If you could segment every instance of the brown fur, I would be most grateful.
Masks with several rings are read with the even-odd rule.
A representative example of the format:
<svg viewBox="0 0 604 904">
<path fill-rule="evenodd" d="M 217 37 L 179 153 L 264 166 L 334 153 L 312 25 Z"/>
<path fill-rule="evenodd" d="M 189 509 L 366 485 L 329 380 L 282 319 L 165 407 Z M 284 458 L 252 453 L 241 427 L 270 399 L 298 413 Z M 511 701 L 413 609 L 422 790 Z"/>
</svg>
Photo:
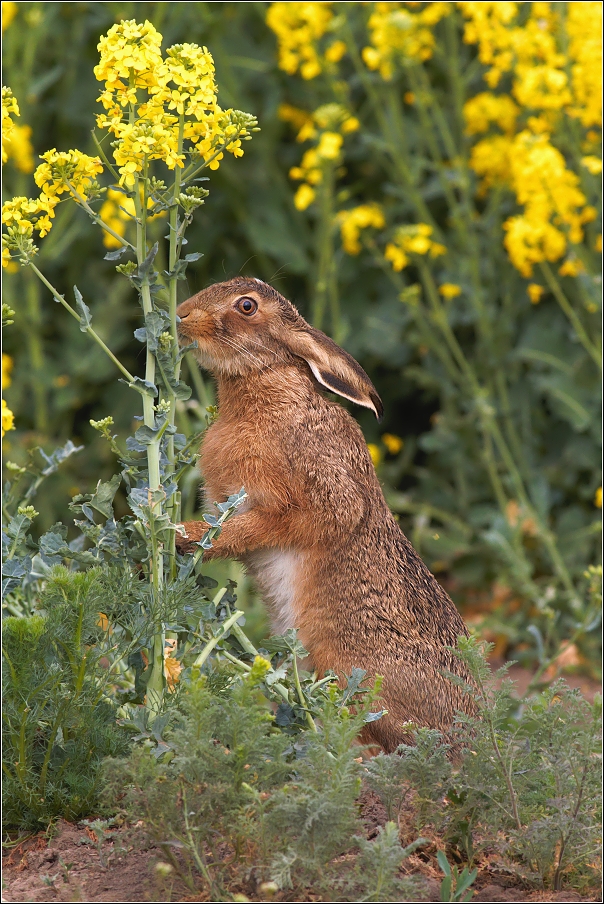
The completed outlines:
<svg viewBox="0 0 604 904">
<path fill-rule="evenodd" d="M 382 697 L 389 714 L 366 728 L 363 739 L 391 751 L 408 738 L 402 724 L 408 721 L 448 732 L 457 709 L 466 708 L 461 691 L 440 673 L 445 668 L 467 679 L 467 672 L 448 649 L 466 629 L 457 609 L 404 536 L 387 506 L 360 428 L 344 407 L 324 397 L 320 389 L 328 387 L 380 414 L 380 399 L 362 367 L 325 335 L 310 327 L 287 300 L 271 287 L 255 279 L 239 278 L 210 287 L 182 304 L 178 310 L 182 339 L 198 341 L 198 360 L 217 377 L 220 416 L 207 432 L 202 445 L 201 465 L 208 502 L 221 501 L 244 486 L 249 496 L 243 511 L 229 520 L 205 558 L 235 557 L 245 563 L 264 592 L 277 631 L 289 625 L 270 567 L 283 568 L 292 577 L 290 615 L 315 669 L 350 674 L 354 665 L 383 676 Z M 191 540 L 199 540 L 207 527 L 201 522 L 187 522 L 185 528 Z M 243 296 L 259 304 L 255 313 L 248 317 L 236 305 Z"/>
</svg>

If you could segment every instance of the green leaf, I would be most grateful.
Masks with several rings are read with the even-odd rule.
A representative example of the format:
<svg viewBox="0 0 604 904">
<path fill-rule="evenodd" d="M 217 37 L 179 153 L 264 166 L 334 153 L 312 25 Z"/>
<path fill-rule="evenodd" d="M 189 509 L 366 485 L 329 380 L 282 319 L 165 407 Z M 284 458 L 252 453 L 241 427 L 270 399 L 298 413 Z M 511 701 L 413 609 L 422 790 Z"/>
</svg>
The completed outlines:
<svg viewBox="0 0 604 904">
<path fill-rule="evenodd" d="M 81 294 L 78 288 L 74 285 L 73 289 L 77 308 L 80 313 L 80 330 L 85 333 L 91 325 L 91 316 L 89 308 L 84 302 Z"/>
</svg>

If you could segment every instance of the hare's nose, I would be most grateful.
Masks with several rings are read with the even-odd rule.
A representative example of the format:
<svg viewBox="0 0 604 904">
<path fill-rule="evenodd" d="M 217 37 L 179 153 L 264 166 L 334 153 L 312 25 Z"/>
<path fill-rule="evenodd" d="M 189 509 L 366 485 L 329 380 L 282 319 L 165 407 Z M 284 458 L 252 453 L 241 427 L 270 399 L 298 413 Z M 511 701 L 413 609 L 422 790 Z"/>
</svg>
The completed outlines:
<svg viewBox="0 0 604 904">
<path fill-rule="evenodd" d="M 195 309 L 195 305 L 189 300 L 186 300 L 179 305 L 176 310 L 177 317 L 181 319 L 181 320 L 185 318 Z"/>
</svg>

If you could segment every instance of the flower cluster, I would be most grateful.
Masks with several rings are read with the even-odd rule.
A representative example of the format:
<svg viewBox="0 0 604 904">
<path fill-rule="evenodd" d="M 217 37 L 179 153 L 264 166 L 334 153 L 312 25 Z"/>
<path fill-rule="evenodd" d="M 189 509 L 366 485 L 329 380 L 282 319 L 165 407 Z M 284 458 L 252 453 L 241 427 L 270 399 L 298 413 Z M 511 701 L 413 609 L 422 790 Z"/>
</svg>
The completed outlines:
<svg viewBox="0 0 604 904">
<path fill-rule="evenodd" d="M 4 399 L 2 399 L 2 439 L 6 433 L 14 428 L 14 416 L 13 412 L 9 409 Z"/>
<path fill-rule="evenodd" d="M 393 77 L 395 63 L 398 58 L 423 61 L 428 59 L 432 56 L 435 40 L 431 29 L 439 20 L 451 13 L 451 4 L 444 2 L 430 2 L 425 4 L 423 9 L 417 12 L 410 11 L 406 6 L 419 6 L 419 3 L 377 2 L 368 22 L 371 44 L 363 49 L 363 60 L 369 69 L 378 70 L 384 80 L 389 80 Z"/>
<path fill-rule="evenodd" d="M 315 189 L 323 180 L 325 167 L 339 162 L 345 134 L 355 131 L 359 128 L 359 121 L 347 111 L 345 107 L 334 102 L 320 107 L 304 121 L 298 134 L 298 140 L 314 140 L 316 145 L 306 151 L 299 166 L 292 167 L 289 174 L 292 179 L 303 181 L 294 198 L 294 203 L 297 209 L 304 210 L 314 201 L 316 193 Z"/>
<path fill-rule="evenodd" d="M 586 127 L 601 123 L 601 48 L 599 40 L 602 12 L 600 3 L 568 4 L 568 48 L 559 47 L 559 14 L 554 3 L 532 2 L 524 22 L 519 23 L 519 3 L 458 3 L 466 19 L 465 41 L 478 44 L 479 59 L 489 68 L 484 76 L 490 87 L 497 87 L 504 72 L 511 74 L 513 94 L 484 92 L 469 100 L 463 108 L 468 135 L 491 134 L 478 140 L 471 149 L 470 165 L 481 178 L 478 195 L 484 195 L 493 186 L 509 185 L 523 211 L 505 222 L 505 245 L 513 265 L 526 277 L 531 277 L 535 263 L 558 260 L 568 252 L 568 246 L 583 240 L 583 225 L 595 217 L 595 210 L 588 204 L 578 176 L 552 142 L 562 114 L 577 118 Z M 601 171 L 601 159 L 590 152 L 580 161 L 587 171 L 596 174 Z M 577 275 L 579 266 L 572 256 L 560 268 L 561 275 Z M 583 147 L 587 150 L 595 149 L 596 133 L 590 132 Z M 535 304 L 541 297 L 534 288 L 528 295 Z"/>
<path fill-rule="evenodd" d="M 497 95 L 491 92 L 482 92 L 466 102 L 463 109 L 467 135 L 472 135 L 485 133 L 489 131 L 492 125 L 498 126 L 505 134 L 511 134 L 515 133 L 516 122 L 520 112 L 519 108 L 510 96 L 506 94 Z"/>
<path fill-rule="evenodd" d="M 6 143 L 11 140 L 15 127 L 11 114 L 18 116 L 20 115 L 19 107 L 17 101 L 10 88 L 2 86 L 2 122 L 1 126 L 2 134 L 2 163 L 6 162 L 8 158 Z"/>
<path fill-rule="evenodd" d="M 56 199 L 61 194 L 67 192 L 75 196 L 76 194 L 83 198 L 94 197 L 98 194 L 99 187 L 95 177 L 104 171 L 99 157 L 94 158 L 73 149 L 67 152 L 58 152 L 54 148 L 42 154 L 41 158 L 44 162 L 38 166 L 34 174 L 34 180 L 46 198 Z"/>
<path fill-rule="evenodd" d="M 302 77 L 307 80 L 315 78 L 330 64 L 336 63 L 346 54 L 346 45 L 342 40 L 333 41 L 322 54 L 317 44 L 329 29 L 333 19 L 332 4 L 325 2 L 277 2 L 270 5 L 266 18 L 267 25 L 276 33 L 279 46 L 279 67 L 291 76 L 299 71 Z"/>
<path fill-rule="evenodd" d="M 430 225 L 422 223 L 397 227 L 392 240 L 386 246 L 384 254 L 385 259 L 391 262 L 394 271 L 401 271 L 411 263 L 410 254 L 423 255 L 428 255 L 433 258 L 446 254 L 446 247 L 432 240 L 431 236 L 433 231 Z"/>
<path fill-rule="evenodd" d="M 504 225 L 506 235 L 504 243 L 514 265 L 526 278 L 531 276 L 534 263 L 544 260 L 556 261 L 565 253 L 568 241 L 576 245 L 583 239 L 583 223 L 595 218 L 597 212 L 586 204 L 585 196 L 579 187 L 579 178 L 567 168 L 562 154 L 551 144 L 547 135 L 534 136 L 527 130 L 518 135 L 514 143 L 511 158 L 511 179 L 518 201 L 524 208 L 523 214 L 509 218 Z"/>
<path fill-rule="evenodd" d="M 236 110 L 222 110 L 218 104 L 213 59 L 207 48 L 188 43 L 175 45 L 167 50 L 165 61 L 161 54 L 161 34 L 147 21 L 143 25 L 131 20 L 115 24 L 98 45 L 101 55 L 100 64 L 94 69 L 96 78 L 106 83 L 99 99 L 106 111 L 97 117 L 98 126 L 109 130 L 115 137 L 113 155 L 120 174 L 120 184 L 131 190 L 151 160 L 162 160 L 169 169 L 184 168 L 187 154 L 216 170 L 226 151 L 237 157 L 243 154 L 241 141 L 249 138 L 257 123 L 254 117 Z"/>
<path fill-rule="evenodd" d="M 360 205 L 354 208 L 340 211 L 337 218 L 340 228 L 343 248 L 349 255 L 358 255 L 361 250 L 360 235 L 362 230 L 369 228 L 382 229 L 385 225 L 385 219 L 381 207 L 375 203 Z"/>
<path fill-rule="evenodd" d="M 54 197 L 48 197 L 43 194 L 38 199 L 29 199 L 25 197 L 17 197 L 4 203 L 2 210 L 2 222 L 7 228 L 6 234 L 3 238 L 3 264 L 7 263 L 8 257 L 5 253 L 8 247 L 25 247 L 22 240 L 31 240 L 34 229 L 43 237 L 50 231 L 54 214 L 54 209 L 59 200 Z"/>
<path fill-rule="evenodd" d="M 574 2 L 567 5 L 566 29 L 569 38 L 568 55 L 571 65 L 572 104 L 569 113 L 579 119 L 584 127 L 602 125 L 602 4 L 598 2 Z"/>
</svg>

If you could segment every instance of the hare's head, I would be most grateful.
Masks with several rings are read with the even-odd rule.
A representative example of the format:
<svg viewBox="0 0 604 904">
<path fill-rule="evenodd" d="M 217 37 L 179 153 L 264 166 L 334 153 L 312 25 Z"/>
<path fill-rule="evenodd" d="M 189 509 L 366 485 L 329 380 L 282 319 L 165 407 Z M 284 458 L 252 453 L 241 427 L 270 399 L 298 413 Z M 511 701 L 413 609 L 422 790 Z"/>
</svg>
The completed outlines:
<svg viewBox="0 0 604 904">
<path fill-rule="evenodd" d="M 182 341 L 197 342 L 197 356 L 201 365 L 218 376 L 253 375 L 254 371 L 271 370 L 277 371 L 284 367 L 294 367 L 312 375 L 320 386 L 373 411 L 379 419 L 383 411 L 381 400 L 367 375 L 357 362 L 322 332 L 311 327 L 299 314 L 294 306 L 269 285 L 255 278 L 238 277 L 229 281 L 212 285 L 181 304 L 176 311 L 180 319 L 179 332 Z"/>
</svg>

